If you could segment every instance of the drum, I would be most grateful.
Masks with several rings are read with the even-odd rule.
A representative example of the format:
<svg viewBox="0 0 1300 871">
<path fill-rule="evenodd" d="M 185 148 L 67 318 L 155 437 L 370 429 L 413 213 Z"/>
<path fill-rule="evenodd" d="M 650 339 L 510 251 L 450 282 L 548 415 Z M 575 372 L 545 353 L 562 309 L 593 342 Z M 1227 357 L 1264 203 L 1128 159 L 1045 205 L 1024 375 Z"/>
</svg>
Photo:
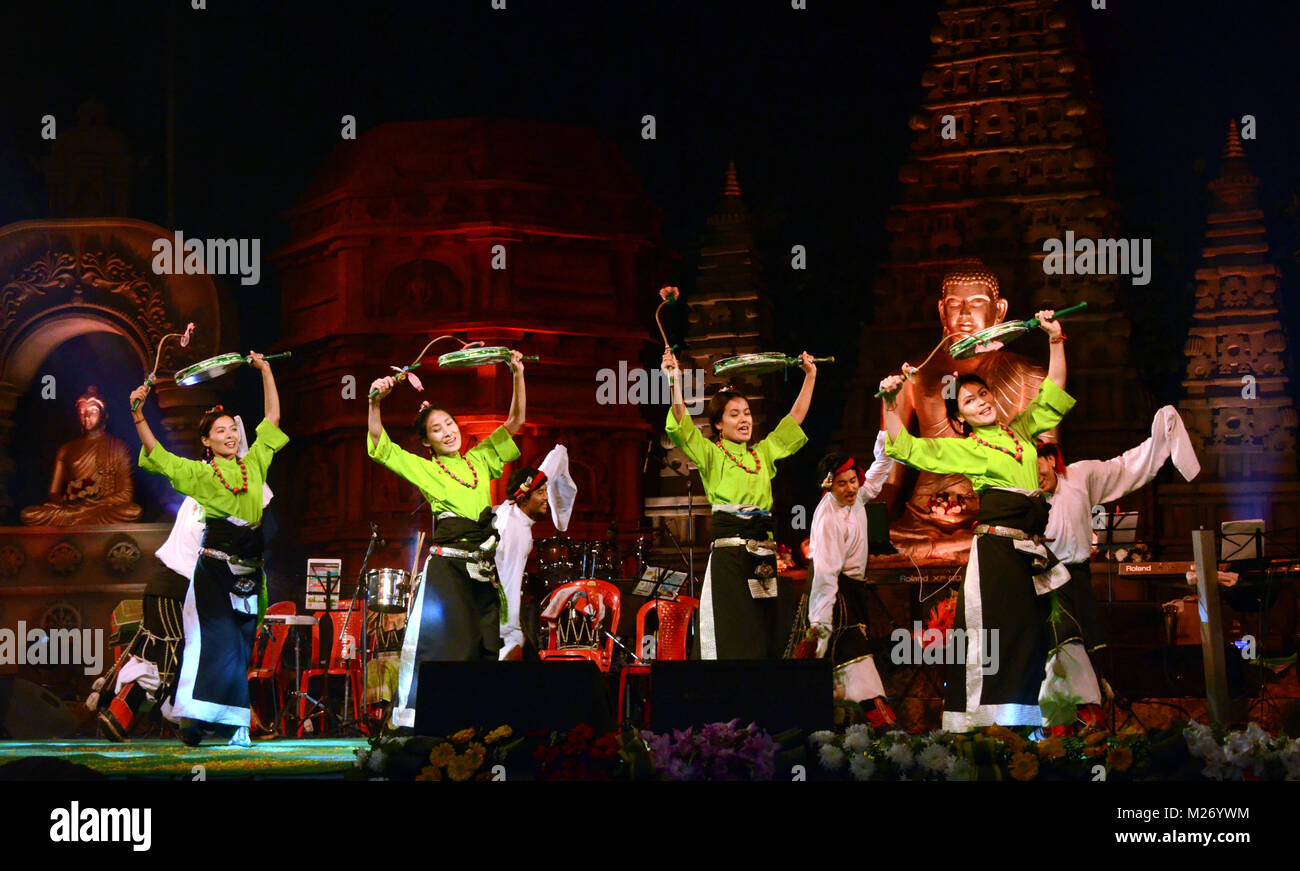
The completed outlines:
<svg viewBox="0 0 1300 871">
<path fill-rule="evenodd" d="M 540 579 L 546 589 L 552 589 L 564 583 L 577 579 L 579 575 L 578 571 L 581 561 L 580 544 L 566 537 L 556 537 L 543 540 L 539 546 L 539 571 Z"/>
<path fill-rule="evenodd" d="M 411 586 L 408 572 L 400 569 L 384 568 L 371 570 L 367 574 L 367 588 L 369 592 L 369 606 L 372 611 L 388 614 L 406 613 Z"/>
<path fill-rule="evenodd" d="M 511 358 L 511 349 L 504 346 L 487 346 L 481 347 L 466 348 L 441 355 L 438 359 L 439 368 L 468 368 L 509 362 Z M 538 361 L 537 356 L 524 356 L 523 361 Z"/>
<path fill-rule="evenodd" d="M 579 543 L 581 558 L 579 577 L 611 581 L 619 578 L 620 558 L 618 545 L 611 541 L 592 541 Z"/>
</svg>

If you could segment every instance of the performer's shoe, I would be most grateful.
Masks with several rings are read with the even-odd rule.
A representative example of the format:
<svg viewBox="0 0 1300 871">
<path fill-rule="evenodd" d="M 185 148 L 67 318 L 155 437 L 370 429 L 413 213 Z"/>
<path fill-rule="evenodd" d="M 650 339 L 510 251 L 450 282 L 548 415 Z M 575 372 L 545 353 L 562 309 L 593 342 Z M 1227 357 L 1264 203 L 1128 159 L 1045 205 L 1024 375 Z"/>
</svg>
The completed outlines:
<svg viewBox="0 0 1300 871">
<path fill-rule="evenodd" d="M 184 745 L 192 747 L 200 746 L 203 736 L 203 730 L 196 726 L 191 725 L 181 726 L 179 731 L 181 740 Z"/>
<path fill-rule="evenodd" d="M 240 727 L 236 729 L 227 746 L 242 748 L 251 748 L 253 744 L 247 727 Z"/>
<path fill-rule="evenodd" d="M 128 738 L 125 730 L 110 711 L 100 710 L 97 716 L 97 723 L 98 731 L 105 739 L 116 742 L 129 742 Z"/>
</svg>

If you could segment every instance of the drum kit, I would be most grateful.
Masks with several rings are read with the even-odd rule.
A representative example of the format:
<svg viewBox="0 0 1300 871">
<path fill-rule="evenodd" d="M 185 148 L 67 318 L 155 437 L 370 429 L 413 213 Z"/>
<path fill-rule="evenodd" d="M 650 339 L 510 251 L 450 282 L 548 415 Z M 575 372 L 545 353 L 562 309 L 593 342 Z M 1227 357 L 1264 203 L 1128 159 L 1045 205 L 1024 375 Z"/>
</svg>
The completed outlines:
<svg viewBox="0 0 1300 871">
<path fill-rule="evenodd" d="M 547 590 L 551 590 L 565 583 L 580 579 L 594 579 L 612 581 L 620 578 L 622 573 L 620 551 L 616 541 L 583 541 L 561 536 L 542 540 L 538 546 L 540 580 Z"/>
</svg>

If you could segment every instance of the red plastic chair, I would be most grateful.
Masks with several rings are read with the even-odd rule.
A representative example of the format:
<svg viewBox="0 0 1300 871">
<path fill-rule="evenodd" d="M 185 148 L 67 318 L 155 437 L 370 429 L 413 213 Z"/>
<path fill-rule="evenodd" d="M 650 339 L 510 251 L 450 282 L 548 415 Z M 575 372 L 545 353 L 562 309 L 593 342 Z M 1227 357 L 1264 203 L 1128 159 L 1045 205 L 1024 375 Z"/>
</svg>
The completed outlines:
<svg viewBox="0 0 1300 871">
<path fill-rule="evenodd" d="M 328 663 L 325 668 L 313 667 L 303 672 L 299 692 L 303 694 L 308 693 L 309 682 L 314 678 L 320 678 L 327 683 L 330 677 L 342 676 L 350 682 L 351 714 L 354 720 L 360 721 L 363 689 L 358 648 L 363 615 L 363 607 L 356 607 L 349 613 L 346 609 L 328 612 L 314 612 L 319 624 L 313 627 L 312 640 L 312 663 L 319 663 L 320 649 L 320 622 L 328 615 L 331 625 L 331 642 Z M 321 717 L 321 727 L 324 727 L 324 711 L 317 712 L 308 718 L 306 707 L 306 699 L 299 695 L 299 721 L 297 735 L 302 738 L 306 722 L 316 717 Z M 342 637 L 350 634 L 352 659 L 343 659 L 344 647 Z"/>
<path fill-rule="evenodd" d="M 602 633 L 589 635 L 581 646 L 575 645 L 566 637 L 569 609 L 581 602 L 584 609 L 588 602 L 602 603 L 605 611 L 597 630 L 608 630 L 611 634 L 617 629 L 621 608 L 621 593 L 613 583 L 595 579 L 581 579 L 558 586 L 550 595 L 549 602 L 565 602 L 557 616 L 547 617 L 544 612 L 542 617 L 549 625 L 547 648 L 538 652 L 542 661 L 553 660 L 558 661 L 584 659 L 595 662 L 602 672 L 609 673 L 613 655 L 614 639 Z"/>
<path fill-rule="evenodd" d="M 267 623 L 270 639 L 260 637 L 254 642 L 248 676 L 254 728 L 272 733 L 280 718 L 280 711 L 284 703 L 284 688 L 280 679 L 280 665 L 283 649 L 288 639 L 290 630 L 289 626 Z M 267 614 L 296 615 L 296 605 L 292 602 L 285 601 L 271 604 L 267 609 Z M 273 710 L 272 728 L 268 729 L 264 724 L 268 722 L 265 716 L 265 695 L 269 685 Z"/>
<path fill-rule="evenodd" d="M 658 618 L 657 636 L 653 655 L 643 657 L 648 660 L 680 661 L 688 658 L 687 640 L 691 617 L 699 604 L 699 600 L 688 596 L 680 596 L 675 600 L 663 600 L 657 599 L 646 602 L 638 611 L 636 619 L 635 640 L 638 655 L 642 655 L 641 644 L 646 635 L 645 623 L 649 614 L 655 612 Z M 628 676 L 650 676 L 651 666 L 647 663 L 640 664 L 626 663 L 620 673 L 618 708 L 620 717 L 626 718 L 627 714 L 624 707 Z M 645 705 L 646 720 L 649 715 L 648 699 Z"/>
</svg>

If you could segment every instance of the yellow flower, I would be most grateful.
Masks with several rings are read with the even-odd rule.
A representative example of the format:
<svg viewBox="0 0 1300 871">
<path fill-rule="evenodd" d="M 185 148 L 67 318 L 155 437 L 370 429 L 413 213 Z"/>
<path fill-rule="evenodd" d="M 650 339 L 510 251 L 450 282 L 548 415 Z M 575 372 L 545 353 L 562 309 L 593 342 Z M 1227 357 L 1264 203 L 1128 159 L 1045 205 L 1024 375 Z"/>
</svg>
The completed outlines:
<svg viewBox="0 0 1300 871">
<path fill-rule="evenodd" d="M 427 766 L 422 768 L 420 773 L 416 778 L 417 781 L 439 781 L 442 779 L 440 767 Z"/>
<path fill-rule="evenodd" d="M 478 769 L 478 765 L 469 758 L 467 754 L 463 756 L 457 756 L 450 761 L 447 766 L 447 773 L 449 778 L 454 781 L 467 781 L 474 773 Z"/>
<path fill-rule="evenodd" d="M 1127 771 L 1133 762 L 1133 758 L 1131 750 L 1125 746 L 1118 746 L 1111 749 L 1106 757 L 1107 764 L 1116 771 L 1122 772 Z"/>
<path fill-rule="evenodd" d="M 466 750 L 464 758 L 469 761 L 472 761 L 475 767 L 481 765 L 485 758 L 486 750 L 483 744 L 475 742 L 470 745 Z"/>
<path fill-rule="evenodd" d="M 466 744 L 474 738 L 476 734 L 474 728 L 466 728 L 454 734 L 451 739 L 454 744 L 461 745 Z"/>
<path fill-rule="evenodd" d="M 441 767 L 446 765 L 456 755 L 453 747 L 446 742 L 442 742 L 433 748 L 429 756 L 429 762 L 431 765 Z"/>
<path fill-rule="evenodd" d="M 1049 760 L 1053 760 L 1061 758 L 1066 755 L 1066 749 L 1062 740 L 1057 737 L 1049 737 L 1037 743 L 1038 754 L 1042 759 Z"/>
<path fill-rule="evenodd" d="M 1022 737 L 1013 731 L 1000 725 L 994 725 L 985 730 L 986 735 L 1004 743 L 1012 753 L 1021 753 L 1027 748 L 1027 742 Z"/>
<path fill-rule="evenodd" d="M 1021 752 L 1013 756 L 1009 772 L 1014 779 L 1024 781 L 1036 779 L 1038 772 L 1038 760 L 1033 754 Z"/>
<path fill-rule="evenodd" d="M 503 725 L 493 730 L 486 735 L 484 740 L 487 745 L 492 745 L 497 741 L 511 737 L 513 733 L 512 728 L 508 725 Z"/>
<path fill-rule="evenodd" d="M 1088 758 L 1099 758 L 1105 755 L 1107 749 L 1103 746 L 1086 746 L 1083 750 L 1083 755 Z"/>
</svg>

